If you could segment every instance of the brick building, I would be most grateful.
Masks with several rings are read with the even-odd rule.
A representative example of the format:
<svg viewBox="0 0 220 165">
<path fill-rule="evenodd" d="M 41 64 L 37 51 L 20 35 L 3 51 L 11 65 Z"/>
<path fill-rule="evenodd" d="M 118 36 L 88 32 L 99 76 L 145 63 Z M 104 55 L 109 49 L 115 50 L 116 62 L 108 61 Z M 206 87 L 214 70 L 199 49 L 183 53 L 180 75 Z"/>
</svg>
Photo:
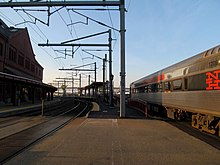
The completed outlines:
<svg viewBox="0 0 220 165">
<path fill-rule="evenodd" d="M 40 100 L 41 98 L 45 98 L 52 99 L 53 93 L 56 89 L 56 88 L 43 83 L 42 84 L 43 74 L 43 67 L 36 61 L 35 57 L 30 40 L 27 28 L 20 28 L 8 27 L 0 18 L 0 104 L 6 104 L 11 103 L 15 105 L 21 102 L 33 101 L 33 104 L 35 100 Z"/>
</svg>

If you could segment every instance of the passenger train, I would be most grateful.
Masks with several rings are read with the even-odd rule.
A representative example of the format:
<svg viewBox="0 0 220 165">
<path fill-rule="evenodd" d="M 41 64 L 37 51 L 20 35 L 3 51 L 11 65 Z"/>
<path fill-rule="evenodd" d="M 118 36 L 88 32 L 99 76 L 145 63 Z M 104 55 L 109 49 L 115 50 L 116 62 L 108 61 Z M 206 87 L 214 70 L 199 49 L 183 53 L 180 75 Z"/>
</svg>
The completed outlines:
<svg viewBox="0 0 220 165">
<path fill-rule="evenodd" d="M 133 106 L 142 104 L 142 110 L 144 110 L 147 115 L 155 114 L 155 113 L 177 120 L 181 120 L 187 118 L 189 115 L 192 119 L 192 126 L 210 133 L 220 136 L 220 66 L 220 45 L 219 45 L 185 60 L 157 72 L 131 83 L 130 90 L 131 97 L 130 102 Z"/>
</svg>

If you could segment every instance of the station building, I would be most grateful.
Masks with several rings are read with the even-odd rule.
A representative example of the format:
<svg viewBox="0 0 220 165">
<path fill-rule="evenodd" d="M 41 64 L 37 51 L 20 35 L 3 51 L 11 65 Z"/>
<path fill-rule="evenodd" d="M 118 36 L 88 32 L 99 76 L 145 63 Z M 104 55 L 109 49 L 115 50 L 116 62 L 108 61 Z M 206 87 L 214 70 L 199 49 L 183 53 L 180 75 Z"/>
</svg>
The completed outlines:
<svg viewBox="0 0 220 165">
<path fill-rule="evenodd" d="M 42 99 L 53 100 L 53 94 L 58 88 L 42 83 L 43 75 L 43 67 L 36 61 L 34 52 L 33 51 L 30 39 L 27 28 L 20 28 L 8 27 L 0 18 L 0 105 L 10 104 L 14 105 L 18 105 L 24 102 L 30 102 L 34 103 Z"/>
</svg>

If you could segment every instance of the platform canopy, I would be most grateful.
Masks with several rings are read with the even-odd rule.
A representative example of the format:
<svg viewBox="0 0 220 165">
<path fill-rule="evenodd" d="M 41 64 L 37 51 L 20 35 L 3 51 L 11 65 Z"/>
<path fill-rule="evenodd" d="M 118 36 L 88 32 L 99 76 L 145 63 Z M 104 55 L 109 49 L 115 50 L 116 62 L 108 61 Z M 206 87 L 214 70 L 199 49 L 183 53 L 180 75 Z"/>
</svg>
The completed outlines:
<svg viewBox="0 0 220 165">
<path fill-rule="evenodd" d="M 17 83 L 22 83 L 28 85 L 36 86 L 44 88 L 54 92 L 58 89 L 57 88 L 53 86 L 43 83 L 40 81 L 33 80 L 28 78 L 23 77 L 10 74 L 6 73 L 0 72 L 0 81 L 5 81 Z"/>
<path fill-rule="evenodd" d="M 89 85 L 84 87 L 84 89 L 89 89 L 102 87 L 103 86 L 103 82 L 93 82 L 93 83 Z"/>
</svg>

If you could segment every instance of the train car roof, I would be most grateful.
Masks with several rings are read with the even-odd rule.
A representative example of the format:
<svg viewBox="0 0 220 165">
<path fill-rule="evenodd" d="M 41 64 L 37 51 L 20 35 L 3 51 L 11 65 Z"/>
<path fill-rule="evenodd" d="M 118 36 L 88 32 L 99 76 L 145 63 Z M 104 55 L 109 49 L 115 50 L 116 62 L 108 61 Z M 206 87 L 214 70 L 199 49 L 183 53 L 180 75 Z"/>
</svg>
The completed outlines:
<svg viewBox="0 0 220 165">
<path fill-rule="evenodd" d="M 167 67 L 163 69 L 146 76 L 139 79 L 131 83 L 131 85 L 138 83 L 140 83 L 140 82 L 149 78 L 154 77 L 158 75 L 158 73 L 165 72 L 167 72 L 179 69 L 180 68 L 190 65 L 204 58 L 209 57 L 209 56 L 220 52 L 220 45 L 219 45 L 217 46 L 216 46 L 212 48 L 195 55 L 191 57 L 177 63 Z"/>
</svg>

